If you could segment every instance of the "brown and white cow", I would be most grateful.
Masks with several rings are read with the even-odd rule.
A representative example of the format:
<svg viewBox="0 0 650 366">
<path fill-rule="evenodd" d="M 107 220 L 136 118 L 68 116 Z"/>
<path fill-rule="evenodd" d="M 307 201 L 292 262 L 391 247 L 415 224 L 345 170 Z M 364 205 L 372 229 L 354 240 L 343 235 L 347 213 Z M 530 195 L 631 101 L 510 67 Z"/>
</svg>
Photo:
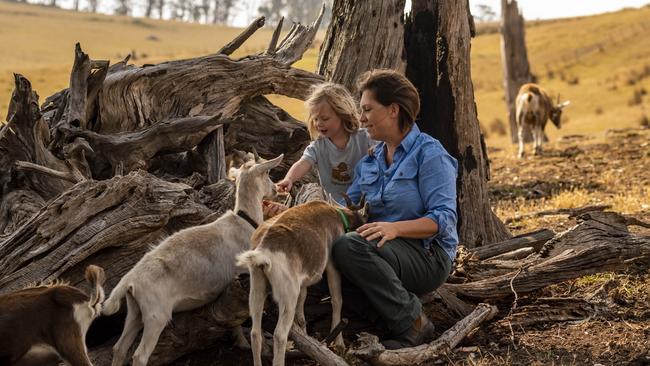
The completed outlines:
<svg viewBox="0 0 650 366">
<path fill-rule="evenodd" d="M 542 149 L 542 145 L 544 138 L 544 128 L 549 118 L 558 129 L 561 127 L 561 116 L 563 108 L 569 105 L 571 101 L 565 101 L 561 103 L 559 95 L 555 104 L 547 92 L 537 84 L 528 83 L 521 86 L 516 99 L 516 119 L 518 131 L 519 151 L 518 155 L 521 159 L 524 155 L 524 132 L 526 127 L 531 129 L 533 137 L 534 151 L 535 155 L 541 154 Z"/>
</svg>

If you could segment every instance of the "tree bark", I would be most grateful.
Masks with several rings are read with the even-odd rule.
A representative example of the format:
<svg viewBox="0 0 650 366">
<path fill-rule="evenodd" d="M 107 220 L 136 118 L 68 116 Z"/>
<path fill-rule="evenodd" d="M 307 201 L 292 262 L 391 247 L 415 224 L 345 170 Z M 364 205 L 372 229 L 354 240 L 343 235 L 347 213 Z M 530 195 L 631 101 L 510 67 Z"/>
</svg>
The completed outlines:
<svg viewBox="0 0 650 366">
<path fill-rule="evenodd" d="M 457 159 L 459 164 L 457 184 L 458 204 L 458 230 L 461 244 L 470 248 L 509 239 L 510 235 L 505 227 L 492 211 L 488 200 L 487 181 L 489 177 L 489 166 L 486 149 L 479 129 L 470 68 L 470 49 L 471 25 L 467 0 L 439 1 L 413 0 L 412 11 L 406 22 L 405 43 L 407 58 L 406 75 L 419 90 L 422 108 L 418 120 L 420 129 L 441 141 L 449 153 Z"/>
<path fill-rule="evenodd" d="M 502 15 L 501 28 L 501 57 L 503 69 L 505 97 L 512 143 L 518 143 L 518 136 L 515 113 L 515 100 L 521 85 L 531 82 L 533 80 L 529 64 L 525 40 L 525 22 L 522 14 L 521 14 L 516 0 L 501 0 Z M 532 142 L 532 132 L 527 128 L 524 137 L 525 142 Z"/>
<path fill-rule="evenodd" d="M 317 69 L 317 73 L 324 76 L 327 80 L 345 85 L 355 95 L 356 93 L 356 80 L 364 72 L 376 68 L 403 69 L 403 22 L 402 18 L 405 0 L 360 1 L 342 0 L 335 0 L 332 9 L 332 18 L 320 50 Z"/>
<path fill-rule="evenodd" d="M 102 266 L 107 272 L 107 293 L 151 246 L 178 230 L 214 220 L 234 205 L 234 183 L 224 179 L 223 155 L 234 148 L 257 149 L 264 158 L 285 153 L 285 163 L 270 174 L 277 180 L 296 159 L 309 141 L 307 128 L 261 95 L 274 92 L 304 99 L 310 86 L 323 80 L 319 75 L 291 68 L 291 64 L 300 58 L 314 37 L 320 18 L 309 26 L 298 26 L 274 47 L 274 52 L 235 60 L 221 54 L 143 67 L 128 65 L 128 58 L 110 67 L 107 61 L 94 61 L 76 45 L 70 87 L 48 98 L 40 111 L 37 96 L 27 79 L 16 74 L 16 89 L 9 108 L 8 123 L 0 128 L 0 294 L 42 281 L 64 279 L 84 290 L 83 270 L 90 263 Z M 149 364 L 166 364 L 187 353 L 211 345 L 247 318 L 247 290 L 237 295 L 227 292 L 216 302 L 200 309 L 176 315 L 161 337 Z M 98 365 L 110 363 L 110 346 L 90 349 Z M 223 128 L 223 135 L 210 133 L 233 119 L 239 122 Z M 99 328 L 98 332 L 110 337 L 110 329 Z M 246 39 L 240 37 L 233 45 L 232 51 Z M 137 168 L 147 168 L 163 179 Z"/>
<path fill-rule="evenodd" d="M 434 360 L 452 349 L 483 321 L 491 318 L 495 315 L 497 311 L 496 307 L 482 303 L 477 306 L 474 311 L 445 332 L 437 339 L 430 343 L 415 347 L 392 350 L 385 350 L 383 346 L 379 342 L 377 337 L 366 333 L 361 334 L 359 338 L 360 347 L 357 347 L 349 352 L 368 361 L 375 365 L 412 365 Z"/>
</svg>

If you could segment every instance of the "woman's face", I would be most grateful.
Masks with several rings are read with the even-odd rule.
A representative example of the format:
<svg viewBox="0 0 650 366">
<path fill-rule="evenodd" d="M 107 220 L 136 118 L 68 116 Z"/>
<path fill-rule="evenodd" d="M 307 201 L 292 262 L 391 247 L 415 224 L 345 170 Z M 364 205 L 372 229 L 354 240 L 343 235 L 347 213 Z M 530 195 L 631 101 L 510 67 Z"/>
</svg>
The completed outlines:
<svg viewBox="0 0 650 366">
<path fill-rule="evenodd" d="M 310 114 L 313 122 L 320 136 L 326 137 L 331 139 L 339 137 L 342 135 L 346 134 L 343 124 L 340 118 L 327 101 L 321 101 L 310 110 Z"/>
<path fill-rule="evenodd" d="M 371 138 L 375 140 L 384 141 L 392 137 L 400 135 L 399 131 L 398 118 L 399 108 L 395 103 L 388 106 L 383 105 L 376 100 L 374 94 L 371 90 L 365 90 L 362 94 L 360 102 L 361 112 L 361 116 L 360 120 L 362 127 L 366 128 Z"/>
</svg>

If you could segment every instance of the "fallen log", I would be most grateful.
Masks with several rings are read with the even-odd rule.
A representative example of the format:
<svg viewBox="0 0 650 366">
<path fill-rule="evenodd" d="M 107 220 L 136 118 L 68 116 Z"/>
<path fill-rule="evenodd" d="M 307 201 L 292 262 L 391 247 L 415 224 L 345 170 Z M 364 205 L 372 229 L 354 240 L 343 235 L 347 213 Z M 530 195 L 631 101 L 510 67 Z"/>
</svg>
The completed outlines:
<svg viewBox="0 0 650 366">
<path fill-rule="evenodd" d="M 553 232 L 547 229 L 544 229 L 522 235 L 520 235 L 504 241 L 475 248 L 471 250 L 472 257 L 481 260 L 492 257 L 525 247 L 531 247 L 537 250 L 541 249 L 543 244 L 554 236 Z"/>
<path fill-rule="evenodd" d="M 302 331 L 302 329 L 294 324 L 290 330 L 289 336 L 294 342 L 296 347 L 319 364 L 325 366 L 345 366 L 349 364 L 342 358 L 330 350 L 326 345 L 319 342 L 315 339 L 309 336 Z"/>
<path fill-rule="evenodd" d="M 504 223 L 507 224 L 520 220 L 524 219 L 533 218 L 551 215 L 560 215 L 558 214 L 568 215 L 569 217 L 573 217 L 592 211 L 603 211 L 612 207 L 611 205 L 607 204 L 601 204 L 599 205 L 587 205 L 579 207 L 573 208 L 564 208 L 549 210 L 544 210 L 521 215 L 518 215 L 514 217 L 505 219 Z"/>
<path fill-rule="evenodd" d="M 588 319 L 596 315 L 599 311 L 597 306 L 584 299 L 572 298 L 537 298 L 532 303 L 517 307 L 517 310 L 497 322 L 494 326 L 510 330 L 512 326 L 518 329 L 539 324 L 545 324 L 568 321 L 580 321 Z"/>
<path fill-rule="evenodd" d="M 506 274 L 462 284 L 444 284 L 445 288 L 462 298 L 481 301 L 512 296 L 513 292 L 522 293 L 530 292 L 546 286 L 587 275 L 605 271 L 625 269 L 630 263 L 650 261 L 650 238 L 633 234 L 627 230 L 626 218 L 614 212 L 591 212 L 578 217 L 579 224 L 563 233 L 559 234 L 545 244 L 537 256 Z"/>
<path fill-rule="evenodd" d="M 421 345 L 416 347 L 393 350 L 386 350 L 376 336 L 366 333 L 362 333 L 359 337 L 358 341 L 359 345 L 351 349 L 348 353 L 361 358 L 375 365 L 409 365 L 418 364 L 428 361 L 434 360 L 457 346 L 460 341 L 464 338 L 482 322 L 491 318 L 497 313 L 497 307 L 482 303 L 477 306 L 473 312 L 446 331 L 437 339 L 430 343 Z"/>
</svg>

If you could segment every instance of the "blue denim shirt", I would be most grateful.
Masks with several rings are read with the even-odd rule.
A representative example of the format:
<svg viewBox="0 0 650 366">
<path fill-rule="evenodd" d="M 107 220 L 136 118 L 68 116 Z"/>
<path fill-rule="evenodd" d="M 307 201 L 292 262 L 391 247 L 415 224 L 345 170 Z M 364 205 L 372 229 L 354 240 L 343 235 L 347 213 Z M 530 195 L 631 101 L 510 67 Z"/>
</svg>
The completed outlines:
<svg viewBox="0 0 650 366">
<path fill-rule="evenodd" d="M 416 219 L 426 217 L 436 222 L 439 228 L 437 234 L 422 241 L 426 249 L 434 239 L 454 261 L 458 244 L 457 223 L 457 198 L 456 191 L 457 161 L 447 152 L 439 141 L 424 133 L 414 124 L 394 153 L 392 165 L 387 166 L 385 156 L 385 143 L 381 142 L 375 147 L 372 155 L 365 156 L 356 166 L 354 179 L 347 192 L 351 199 L 356 202 L 359 200 L 362 192 L 366 194 L 366 200 L 370 203 L 369 222 L 381 221 L 390 222 Z"/>
</svg>

